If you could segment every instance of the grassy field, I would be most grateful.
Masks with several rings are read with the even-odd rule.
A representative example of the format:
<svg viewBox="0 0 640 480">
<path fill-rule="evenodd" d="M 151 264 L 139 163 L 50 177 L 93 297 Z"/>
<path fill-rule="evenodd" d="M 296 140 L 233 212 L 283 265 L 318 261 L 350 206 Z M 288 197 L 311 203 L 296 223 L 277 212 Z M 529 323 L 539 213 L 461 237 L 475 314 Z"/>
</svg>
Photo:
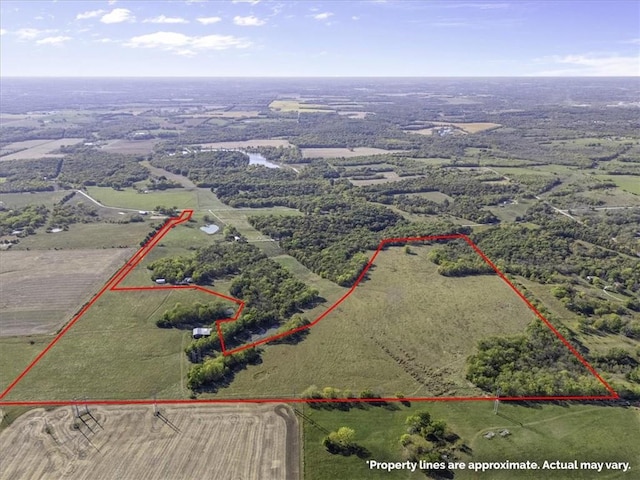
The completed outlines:
<svg viewBox="0 0 640 480">
<path fill-rule="evenodd" d="M 443 419 L 471 450 L 471 455 L 459 453 L 460 462 L 537 461 L 541 466 L 544 461 L 622 461 L 631 463 L 633 471 L 625 474 L 621 472 L 555 471 L 534 471 L 494 470 L 483 473 L 459 470 L 455 472 L 455 480 L 480 479 L 503 480 L 537 479 L 568 480 L 635 478 L 640 460 L 640 445 L 637 441 L 637 433 L 640 429 L 640 409 L 589 405 L 535 405 L 529 407 L 502 403 L 498 415 L 494 415 L 492 402 L 469 403 L 448 402 L 444 403 L 415 403 L 409 408 L 402 406 L 394 411 L 379 407 L 355 408 L 348 411 L 315 409 L 305 406 L 304 411 L 318 426 L 304 420 L 304 472 L 306 480 L 348 479 L 353 480 L 386 479 L 425 479 L 424 474 L 401 471 L 390 472 L 369 470 L 365 460 L 354 456 L 330 455 L 320 443 L 326 434 L 321 428 L 332 432 L 343 425 L 355 429 L 355 441 L 370 451 L 370 458 L 380 461 L 402 461 L 399 439 L 405 431 L 404 421 L 407 416 L 420 411 L 428 411 L 434 419 Z M 507 428 L 511 434 L 504 439 L 496 434 Z M 482 436 L 490 430 L 497 436 L 489 441 Z"/>
<path fill-rule="evenodd" d="M 32 204 L 38 205 L 43 204 L 49 208 L 52 208 L 54 204 L 59 202 L 68 192 L 64 191 L 57 191 L 55 192 L 18 193 L 3 193 L 0 197 L 0 205 L 3 205 L 9 208 L 20 208 Z"/>
<path fill-rule="evenodd" d="M 439 203 L 443 203 L 446 200 L 453 202 L 454 198 L 450 196 L 440 192 L 436 191 L 429 192 L 424 192 L 407 194 L 408 197 L 417 197 L 422 198 Z"/>
<path fill-rule="evenodd" d="M 481 393 L 464 379 L 465 360 L 475 349 L 477 340 L 490 336 L 521 332 L 533 317 L 524 304 L 495 276 L 448 278 L 437 275 L 435 265 L 425 258 L 429 247 L 412 247 L 416 255 L 406 255 L 401 248 L 392 248 L 379 254 L 368 281 L 359 286 L 345 302 L 311 329 L 307 337 L 297 345 L 270 345 L 265 348 L 262 363 L 239 373 L 232 384 L 217 394 L 222 397 L 287 396 L 298 394 L 311 385 L 336 387 L 358 392 L 365 388 L 371 388 L 381 394 L 392 395 L 399 391 L 408 396 L 464 396 Z M 291 262 L 282 257 L 284 263 Z"/>
<path fill-rule="evenodd" d="M 612 181 L 622 189 L 635 195 L 640 195 L 640 176 L 618 175 L 598 175 L 598 177 L 604 179 Z"/>
<path fill-rule="evenodd" d="M 253 140 L 220 142 L 197 144 L 205 148 L 235 148 L 258 147 L 262 146 L 273 147 L 288 147 L 292 146 L 287 140 L 281 139 L 251 139 Z"/>
<path fill-rule="evenodd" d="M 139 244 L 152 229 L 152 224 L 160 224 L 161 220 L 145 222 L 124 224 L 109 223 L 75 224 L 69 226 L 69 230 L 56 233 L 46 233 L 44 228 L 39 229 L 36 234 L 20 239 L 20 243 L 12 247 L 12 250 L 76 249 L 94 249 L 126 247 L 131 248 L 138 248 Z"/>
<path fill-rule="evenodd" d="M 25 337 L 0 337 L 0 392 L 2 392 L 28 365 L 46 346 L 53 338 L 53 336 L 45 335 L 36 335 Z"/>
<path fill-rule="evenodd" d="M 70 399 L 84 395 L 97 399 L 121 399 L 150 398 L 156 395 L 160 398 L 185 398 L 188 394 L 184 384 L 187 367 L 187 360 L 183 350 L 191 336 L 191 330 L 160 329 L 154 323 L 168 309 L 179 302 L 187 304 L 197 301 L 210 302 L 214 297 L 201 292 L 186 290 L 160 290 L 154 291 L 122 292 L 106 292 L 16 387 L 6 399 Z M 235 303 L 229 302 L 230 307 L 236 308 Z"/>
<path fill-rule="evenodd" d="M 393 153 L 397 151 L 393 150 L 387 150 L 378 148 L 368 147 L 342 148 L 337 147 L 335 148 L 302 148 L 301 150 L 304 158 L 338 158 L 342 157 L 346 158 L 371 155 Z"/>
<path fill-rule="evenodd" d="M 141 210 L 154 210 L 156 206 L 175 207 L 179 209 L 192 209 L 197 206 L 195 192 L 182 189 L 172 189 L 164 191 L 150 192 L 146 194 L 140 193 L 133 189 L 126 189 L 119 191 L 109 187 L 87 187 L 87 193 L 102 204 L 113 207 L 134 209 Z"/>
</svg>

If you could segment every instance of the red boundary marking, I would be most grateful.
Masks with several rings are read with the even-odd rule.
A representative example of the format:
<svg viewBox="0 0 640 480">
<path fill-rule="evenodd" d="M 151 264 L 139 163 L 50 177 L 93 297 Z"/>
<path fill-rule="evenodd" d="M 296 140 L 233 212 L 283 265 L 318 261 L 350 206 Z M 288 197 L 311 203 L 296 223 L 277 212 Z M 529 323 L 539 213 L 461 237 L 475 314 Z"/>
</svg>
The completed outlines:
<svg viewBox="0 0 640 480">
<path fill-rule="evenodd" d="M 466 234 L 455 234 L 383 239 L 351 288 L 339 299 L 309 324 L 247 344 L 228 350 L 225 346 L 221 327 L 222 323 L 236 321 L 244 308 L 245 302 L 198 285 L 137 286 L 127 287 L 118 286 L 172 228 L 191 219 L 194 210 L 184 210 L 180 216 L 170 218 L 154 236 L 135 253 L 131 258 L 73 318 L 0 395 L 0 406 L 32 406 L 47 405 L 51 406 L 85 404 L 89 405 L 174 404 L 282 403 L 321 403 L 340 402 L 363 403 L 411 401 L 493 401 L 498 399 L 494 396 L 468 397 L 408 397 L 400 399 L 396 397 L 332 399 L 272 398 L 235 399 L 181 399 L 135 400 L 13 401 L 2 401 L 42 358 L 72 327 L 106 291 L 153 291 L 169 289 L 187 289 L 198 290 L 234 302 L 240 306 L 233 317 L 216 321 L 216 328 L 223 355 L 229 355 L 282 338 L 312 327 L 322 320 L 350 296 L 363 279 L 378 255 L 388 245 L 432 241 L 463 239 L 494 271 L 556 336 L 604 387 L 611 394 L 584 396 L 536 396 L 500 397 L 500 401 L 521 401 L 616 400 L 620 398 L 616 392 L 542 314 L 531 303 Z"/>
</svg>

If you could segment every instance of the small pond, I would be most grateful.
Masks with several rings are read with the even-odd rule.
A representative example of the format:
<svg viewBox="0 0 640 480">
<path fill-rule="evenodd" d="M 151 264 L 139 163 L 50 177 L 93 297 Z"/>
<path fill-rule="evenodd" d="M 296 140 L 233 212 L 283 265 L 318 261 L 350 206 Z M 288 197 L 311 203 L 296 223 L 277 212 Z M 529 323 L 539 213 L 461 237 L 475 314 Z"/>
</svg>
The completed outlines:
<svg viewBox="0 0 640 480">
<path fill-rule="evenodd" d="M 210 235 L 214 234 L 220 230 L 220 227 L 214 224 L 210 224 L 200 227 L 201 228 L 199 229 Z"/>
</svg>

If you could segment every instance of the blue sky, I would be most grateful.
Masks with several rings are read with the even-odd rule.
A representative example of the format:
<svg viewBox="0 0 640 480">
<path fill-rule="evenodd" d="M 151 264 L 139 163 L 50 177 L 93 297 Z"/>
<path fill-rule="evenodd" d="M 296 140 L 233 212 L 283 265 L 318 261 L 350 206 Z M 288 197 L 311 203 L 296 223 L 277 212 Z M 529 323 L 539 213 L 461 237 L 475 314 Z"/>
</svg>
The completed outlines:
<svg viewBox="0 0 640 480">
<path fill-rule="evenodd" d="M 524 76 L 552 76 L 627 75 L 640 76 L 640 0 L 565 0 L 549 1 L 507 0 L 343 0 L 339 1 L 287 0 L 164 0 L 22 1 L 0 0 L 0 75 L 5 76 Z"/>
</svg>

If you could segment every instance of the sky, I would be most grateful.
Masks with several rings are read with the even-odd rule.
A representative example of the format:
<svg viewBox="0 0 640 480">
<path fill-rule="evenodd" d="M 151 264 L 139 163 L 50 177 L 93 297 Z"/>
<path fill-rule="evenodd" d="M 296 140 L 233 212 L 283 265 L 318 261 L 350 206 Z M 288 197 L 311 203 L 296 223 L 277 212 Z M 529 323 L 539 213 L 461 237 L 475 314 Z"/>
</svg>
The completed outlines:
<svg viewBox="0 0 640 480">
<path fill-rule="evenodd" d="M 0 0 L 0 76 L 216 77 L 223 76 L 280 77 L 297 76 L 640 76 L 640 0 L 493 0 L 340 0 L 336 1 L 292 0 L 89 0 Z"/>
</svg>

